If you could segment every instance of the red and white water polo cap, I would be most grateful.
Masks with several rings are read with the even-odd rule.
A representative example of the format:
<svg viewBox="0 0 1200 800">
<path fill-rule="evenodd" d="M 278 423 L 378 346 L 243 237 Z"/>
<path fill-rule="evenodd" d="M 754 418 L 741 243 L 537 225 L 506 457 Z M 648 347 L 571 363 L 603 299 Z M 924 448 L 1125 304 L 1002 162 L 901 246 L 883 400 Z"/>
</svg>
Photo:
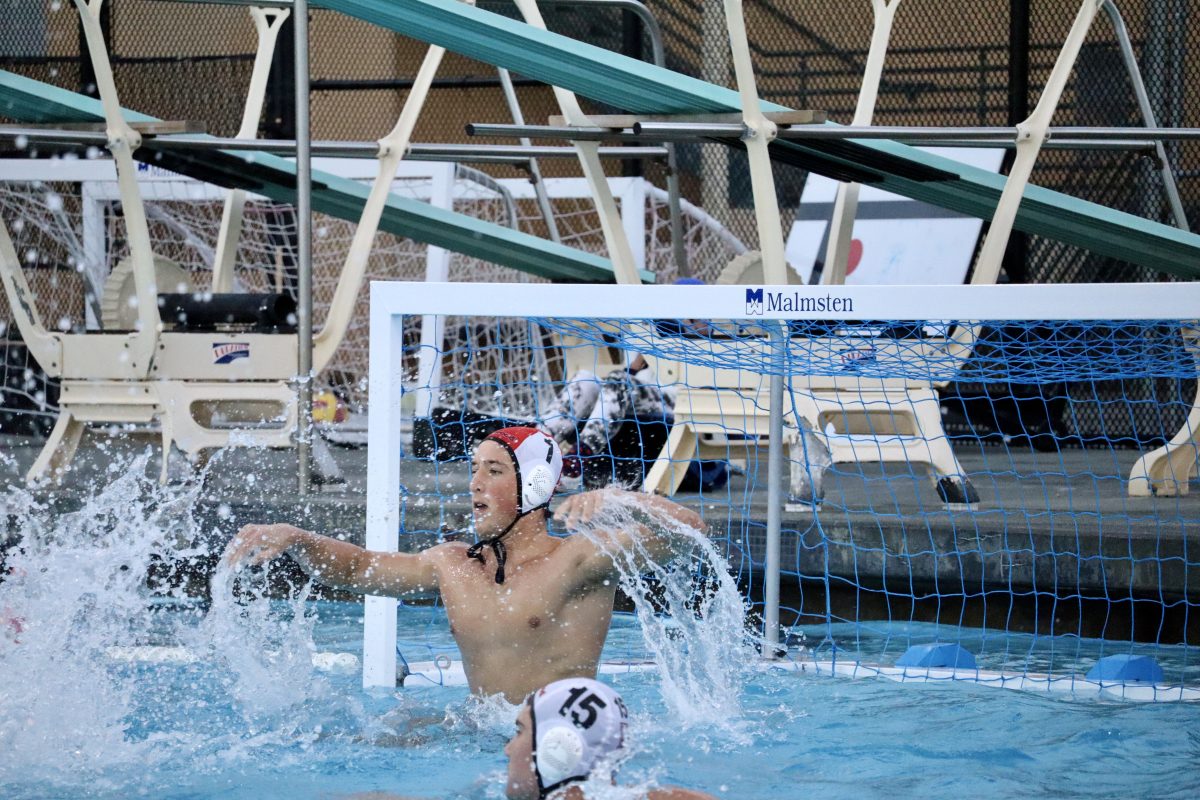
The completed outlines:
<svg viewBox="0 0 1200 800">
<path fill-rule="evenodd" d="M 521 515 L 538 508 L 547 506 L 558 484 L 563 464 L 563 457 L 560 449 L 552 437 L 534 427 L 508 427 L 496 431 L 488 435 L 485 440 L 495 441 L 506 449 L 512 457 L 515 465 Z"/>
</svg>

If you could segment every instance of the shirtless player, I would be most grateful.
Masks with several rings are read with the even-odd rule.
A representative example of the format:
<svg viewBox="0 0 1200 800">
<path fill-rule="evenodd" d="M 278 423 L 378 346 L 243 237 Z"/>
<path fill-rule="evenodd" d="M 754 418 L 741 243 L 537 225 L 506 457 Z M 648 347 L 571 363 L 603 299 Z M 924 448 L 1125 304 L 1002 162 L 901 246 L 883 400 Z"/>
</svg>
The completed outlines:
<svg viewBox="0 0 1200 800">
<path fill-rule="evenodd" d="M 377 552 L 282 524 L 244 526 L 228 545 L 221 564 L 228 569 L 263 563 L 285 552 L 323 584 L 365 594 L 408 597 L 441 593 L 471 691 L 480 695 L 500 694 L 517 704 L 536 688 L 567 677 L 594 677 L 611 620 L 618 573 L 610 557 L 587 536 L 553 537 L 547 533 L 546 513 L 561 472 L 563 458 L 553 439 L 533 428 L 505 428 L 488 436 L 473 453 L 471 489 L 477 544 L 444 543 L 414 554 Z M 666 559 L 687 542 L 669 532 L 638 525 L 636 530 L 599 532 L 611 550 L 632 547 L 635 537 L 656 562 Z M 572 496 L 561 504 L 554 517 L 569 529 L 587 523 L 617 492 L 608 489 Z M 667 516 L 678 523 L 701 531 L 704 522 L 698 514 L 661 497 L 625 492 L 648 511 Z"/>
</svg>

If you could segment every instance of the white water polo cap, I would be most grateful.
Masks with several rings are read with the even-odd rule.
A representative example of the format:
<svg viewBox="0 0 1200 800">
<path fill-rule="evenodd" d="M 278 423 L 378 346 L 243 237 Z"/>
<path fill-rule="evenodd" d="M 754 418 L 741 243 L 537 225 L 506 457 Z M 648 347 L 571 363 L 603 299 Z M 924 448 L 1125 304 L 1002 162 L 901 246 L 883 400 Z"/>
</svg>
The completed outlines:
<svg viewBox="0 0 1200 800">
<path fill-rule="evenodd" d="M 622 748 L 628 721 L 628 712 L 619 694 L 610 686 L 589 678 L 572 678 L 553 682 L 532 694 L 528 700 L 531 712 L 534 768 L 542 798 L 569 782 L 585 780 L 599 761 Z"/>
<path fill-rule="evenodd" d="M 529 427 L 508 427 L 496 431 L 488 435 L 485 440 L 495 441 L 505 448 L 512 456 L 516 471 L 517 485 L 520 501 L 519 513 L 523 515 L 537 508 L 547 506 L 558 484 L 562 470 L 563 460 L 560 448 L 552 437 L 535 428 Z"/>
</svg>

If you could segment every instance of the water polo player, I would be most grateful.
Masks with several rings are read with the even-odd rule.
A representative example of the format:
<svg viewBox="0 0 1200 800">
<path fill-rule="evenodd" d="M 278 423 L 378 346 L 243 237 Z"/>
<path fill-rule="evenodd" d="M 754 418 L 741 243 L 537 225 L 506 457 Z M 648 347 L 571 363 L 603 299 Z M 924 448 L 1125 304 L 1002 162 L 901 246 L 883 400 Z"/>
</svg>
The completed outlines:
<svg viewBox="0 0 1200 800">
<path fill-rule="evenodd" d="M 511 702 L 519 702 L 536 688 L 563 677 L 594 677 L 611 620 L 618 570 L 606 550 L 631 547 L 635 541 L 657 562 L 668 558 L 688 541 L 664 526 L 653 528 L 633 523 L 622 530 L 583 536 L 554 537 L 547 533 L 548 507 L 562 471 L 562 456 L 553 438 L 532 427 L 509 427 L 490 434 L 474 451 L 470 486 L 477 543 L 447 542 L 414 554 L 373 551 L 284 524 L 245 525 L 229 543 L 221 563 L 225 569 L 263 563 L 285 552 L 322 584 L 365 594 L 401 597 L 441 594 L 471 692 L 484 695 L 501 694 Z M 658 496 L 607 489 L 570 496 L 557 509 L 555 517 L 571 529 L 585 524 L 623 495 L 654 516 L 697 530 L 704 525 L 699 514 Z"/>
</svg>

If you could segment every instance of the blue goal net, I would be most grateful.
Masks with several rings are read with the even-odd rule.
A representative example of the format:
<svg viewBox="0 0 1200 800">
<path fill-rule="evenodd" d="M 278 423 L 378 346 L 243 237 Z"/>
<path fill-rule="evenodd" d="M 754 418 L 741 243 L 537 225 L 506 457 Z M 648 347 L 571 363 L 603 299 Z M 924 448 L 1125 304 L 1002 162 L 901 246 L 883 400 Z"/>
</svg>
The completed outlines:
<svg viewBox="0 0 1200 800">
<path fill-rule="evenodd" d="M 815 319 L 553 316 L 443 316 L 437 341 L 420 333 L 433 317 L 405 316 L 402 379 L 406 420 L 401 495 L 405 535 L 425 541 L 470 533 L 465 473 L 472 445 L 500 426 L 531 423 L 552 434 L 569 454 L 571 468 L 559 494 L 615 486 L 661 494 L 700 511 L 751 609 L 763 613 L 772 480 L 780 497 L 778 647 L 791 658 L 868 670 L 923 669 L 951 679 L 988 674 L 1000 681 L 1141 682 L 1164 697 L 1179 687 L 1200 688 L 1200 494 L 1196 491 L 1200 326 L 1187 319 Z M 778 415 L 780 464 L 770 469 L 771 414 Z M 772 401 L 772 378 L 783 385 L 779 404 Z"/>
</svg>

